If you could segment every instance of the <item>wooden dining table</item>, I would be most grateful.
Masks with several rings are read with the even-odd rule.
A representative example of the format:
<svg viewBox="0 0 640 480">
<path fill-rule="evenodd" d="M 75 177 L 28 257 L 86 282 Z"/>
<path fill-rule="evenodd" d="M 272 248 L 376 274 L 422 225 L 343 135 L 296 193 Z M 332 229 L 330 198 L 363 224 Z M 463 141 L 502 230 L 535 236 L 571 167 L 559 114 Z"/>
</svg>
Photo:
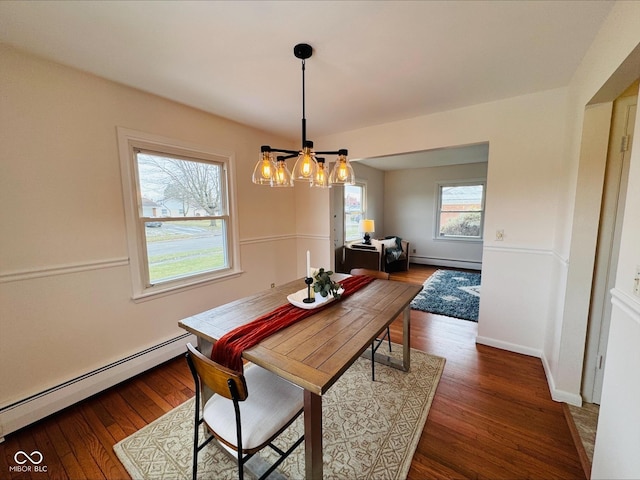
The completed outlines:
<svg viewBox="0 0 640 480">
<path fill-rule="evenodd" d="M 371 357 L 371 342 L 399 316 L 403 314 L 403 359 L 397 359 L 375 352 L 376 361 L 407 372 L 410 367 L 410 302 L 422 289 L 421 285 L 388 280 L 377 279 L 346 298 L 332 301 L 330 305 L 274 334 L 243 352 L 243 358 L 274 373 L 304 389 L 305 475 L 307 479 L 323 479 L 322 436 L 322 396 L 353 363 L 361 355 Z M 205 355 L 210 356 L 212 345 L 226 333 L 288 303 L 287 296 L 306 287 L 303 278 L 295 281 L 246 297 L 186 318 L 178 322 L 179 326 L 197 336 L 199 350 Z"/>
</svg>

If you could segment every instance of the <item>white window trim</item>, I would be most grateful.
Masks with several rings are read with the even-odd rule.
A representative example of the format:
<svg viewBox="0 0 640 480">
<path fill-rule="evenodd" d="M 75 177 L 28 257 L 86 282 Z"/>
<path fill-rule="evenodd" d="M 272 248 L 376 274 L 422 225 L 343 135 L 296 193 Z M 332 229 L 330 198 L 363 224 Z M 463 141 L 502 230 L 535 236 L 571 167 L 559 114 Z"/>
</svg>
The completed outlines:
<svg viewBox="0 0 640 480">
<path fill-rule="evenodd" d="M 123 192 L 129 259 L 129 267 L 132 283 L 132 298 L 139 301 L 171 293 L 234 277 L 242 273 L 240 262 L 240 253 L 235 186 L 235 159 L 233 154 L 227 152 L 215 151 L 209 148 L 161 136 L 119 127 L 117 127 L 117 132 Z M 135 169 L 135 157 L 137 149 L 154 150 L 182 156 L 213 160 L 223 163 L 227 177 L 228 214 L 227 237 L 229 267 L 223 270 L 194 275 L 186 278 L 147 287 L 145 270 L 146 254 L 143 236 L 140 231 L 140 224 L 138 210 L 138 193 Z"/>
<path fill-rule="evenodd" d="M 362 219 L 366 218 L 367 210 L 367 195 L 368 197 L 367 181 L 361 180 L 356 179 L 353 186 L 358 186 L 362 188 Z M 343 190 L 343 207 L 342 216 L 344 236 L 344 243 L 349 244 L 359 242 L 361 242 L 363 238 L 361 234 L 358 238 L 347 240 L 346 235 L 346 205 Z"/>
<path fill-rule="evenodd" d="M 433 241 L 440 241 L 467 242 L 476 243 L 484 241 L 484 222 L 485 218 L 486 178 L 479 178 L 477 179 L 472 179 L 445 181 L 440 181 L 436 183 L 435 195 L 436 197 L 434 204 L 435 208 L 434 213 L 434 220 Z M 474 238 L 470 237 L 442 236 L 439 235 L 440 227 L 441 196 L 440 192 L 442 187 L 449 186 L 466 186 L 469 185 L 482 185 L 483 189 L 480 231 L 480 237 Z"/>
</svg>

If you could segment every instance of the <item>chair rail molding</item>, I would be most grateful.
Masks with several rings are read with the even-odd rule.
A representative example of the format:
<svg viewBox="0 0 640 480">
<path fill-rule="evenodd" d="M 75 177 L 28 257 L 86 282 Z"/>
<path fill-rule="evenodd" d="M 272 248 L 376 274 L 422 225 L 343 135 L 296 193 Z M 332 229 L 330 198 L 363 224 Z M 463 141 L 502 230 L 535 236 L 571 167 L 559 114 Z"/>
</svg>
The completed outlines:
<svg viewBox="0 0 640 480">
<path fill-rule="evenodd" d="M 623 311 L 632 319 L 637 323 L 640 324 L 640 301 L 635 299 L 625 292 L 614 287 L 610 292 L 612 297 L 611 299 L 612 303 Z"/>
<path fill-rule="evenodd" d="M 284 235 L 277 235 L 254 237 L 246 238 L 242 238 L 239 242 L 241 246 L 255 244 L 268 243 L 280 241 L 296 240 L 298 237 L 292 234 L 286 234 Z"/>
<path fill-rule="evenodd" d="M 80 272 L 127 266 L 129 265 L 129 257 L 119 257 L 117 258 L 73 263 L 28 269 L 12 272 L 0 273 L 0 283 L 4 283 L 48 277 L 71 274 Z"/>
</svg>

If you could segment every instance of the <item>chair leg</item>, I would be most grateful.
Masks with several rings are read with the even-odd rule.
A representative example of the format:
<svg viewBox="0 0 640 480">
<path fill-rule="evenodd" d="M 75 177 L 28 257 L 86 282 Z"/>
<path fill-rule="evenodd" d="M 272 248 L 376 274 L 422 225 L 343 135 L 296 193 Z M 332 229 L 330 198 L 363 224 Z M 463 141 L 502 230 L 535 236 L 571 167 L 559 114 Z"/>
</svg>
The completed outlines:
<svg viewBox="0 0 640 480">
<path fill-rule="evenodd" d="M 268 478 L 270 474 L 276 470 L 286 459 L 304 440 L 304 435 L 302 435 L 287 451 L 283 451 L 272 443 L 268 445 L 281 456 L 276 462 L 275 462 L 262 474 L 258 480 L 264 480 Z"/>
<path fill-rule="evenodd" d="M 193 451 L 193 461 L 192 474 L 192 478 L 193 480 L 197 480 L 197 461 L 198 451 L 197 446 L 196 446 Z M 197 428 L 196 430 L 196 443 L 197 441 Z"/>
<path fill-rule="evenodd" d="M 195 422 L 194 423 L 194 436 L 193 457 L 192 476 L 193 480 L 197 480 L 197 470 L 198 454 L 199 450 L 198 446 L 199 438 L 199 417 L 198 406 L 196 406 Z M 199 395 L 199 392 L 196 392 L 196 395 Z M 196 405 L 199 403 L 196 401 Z"/>
<path fill-rule="evenodd" d="M 375 381 L 375 340 L 374 340 L 371 345 L 371 356 L 372 374 L 372 381 Z"/>
<path fill-rule="evenodd" d="M 193 452 L 193 459 L 192 474 L 193 480 L 197 480 L 197 467 L 199 447 L 199 437 L 200 415 L 200 391 L 199 384 L 196 380 L 196 392 L 194 420 L 194 429 Z"/>
</svg>

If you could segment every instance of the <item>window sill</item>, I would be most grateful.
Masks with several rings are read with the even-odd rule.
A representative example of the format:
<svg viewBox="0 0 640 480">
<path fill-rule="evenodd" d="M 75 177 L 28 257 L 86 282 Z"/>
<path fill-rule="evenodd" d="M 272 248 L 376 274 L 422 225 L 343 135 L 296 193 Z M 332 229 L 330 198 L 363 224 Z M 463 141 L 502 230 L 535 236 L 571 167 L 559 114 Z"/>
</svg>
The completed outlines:
<svg viewBox="0 0 640 480">
<path fill-rule="evenodd" d="M 166 285 L 147 289 L 142 292 L 137 292 L 132 295 L 132 298 L 135 303 L 139 303 L 158 298 L 179 293 L 201 287 L 211 283 L 215 283 L 228 280 L 239 277 L 244 272 L 241 270 L 233 270 L 217 276 L 198 279 L 183 282 L 178 285 Z"/>
<path fill-rule="evenodd" d="M 474 238 L 454 237 L 434 237 L 433 240 L 439 242 L 454 242 L 475 243 L 483 243 L 484 238 Z"/>
</svg>

